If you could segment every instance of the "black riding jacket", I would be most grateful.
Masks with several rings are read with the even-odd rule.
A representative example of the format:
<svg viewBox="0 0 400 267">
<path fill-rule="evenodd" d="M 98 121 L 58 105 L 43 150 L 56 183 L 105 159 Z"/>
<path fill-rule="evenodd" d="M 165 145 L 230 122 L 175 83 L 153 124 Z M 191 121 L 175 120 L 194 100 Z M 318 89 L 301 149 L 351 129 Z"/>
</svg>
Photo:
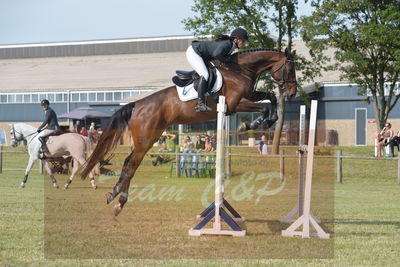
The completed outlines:
<svg viewBox="0 0 400 267">
<path fill-rule="evenodd" d="M 195 52 L 199 55 L 205 60 L 210 61 L 216 59 L 222 62 L 229 62 L 233 59 L 231 59 L 231 54 L 233 51 L 235 47 L 233 41 L 229 39 L 225 40 L 219 41 L 195 41 L 191 44 Z"/>
<path fill-rule="evenodd" d="M 40 125 L 38 129 L 39 131 L 47 125 L 47 129 L 52 130 L 57 130 L 60 128 L 58 122 L 58 120 L 56 114 L 53 109 L 52 110 L 49 106 L 48 108 L 45 112 L 45 117 L 44 122 Z"/>
</svg>

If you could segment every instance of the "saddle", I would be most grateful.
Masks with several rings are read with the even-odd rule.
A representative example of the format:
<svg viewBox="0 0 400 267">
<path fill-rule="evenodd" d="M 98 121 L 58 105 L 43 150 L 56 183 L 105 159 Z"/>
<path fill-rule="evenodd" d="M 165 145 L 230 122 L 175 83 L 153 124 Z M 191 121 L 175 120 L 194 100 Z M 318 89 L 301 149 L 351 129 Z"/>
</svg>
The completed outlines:
<svg viewBox="0 0 400 267">
<path fill-rule="evenodd" d="M 194 87 L 197 91 L 199 79 L 200 78 L 199 74 L 195 71 L 194 70 L 190 71 L 176 70 L 176 76 L 173 77 L 172 80 L 174 84 L 180 87 L 185 87 L 193 83 Z M 208 92 L 210 88 L 212 88 L 217 78 L 216 68 L 212 63 L 208 62 L 207 64 L 206 62 L 207 70 L 208 68 L 209 77 L 207 85 L 207 90 Z"/>
</svg>

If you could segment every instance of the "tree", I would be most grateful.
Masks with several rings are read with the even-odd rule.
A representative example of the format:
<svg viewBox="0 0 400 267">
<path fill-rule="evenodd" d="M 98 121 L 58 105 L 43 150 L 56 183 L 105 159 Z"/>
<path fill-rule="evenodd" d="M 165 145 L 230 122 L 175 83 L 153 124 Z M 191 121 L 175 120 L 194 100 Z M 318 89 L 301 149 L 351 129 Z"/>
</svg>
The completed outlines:
<svg viewBox="0 0 400 267">
<path fill-rule="evenodd" d="M 385 123 L 391 111 L 400 97 L 400 92 L 395 92 L 396 84 L 399 80 L 400 68 L 400 0 L 318 0 L 311 3 L 316 9 L 311 16 L 303 19 L 301 23 L 302 27 L 301 34 L 314 57 L 329 64 L 329 59 L 323 56 L 324 51 L 329 48 L 335 48 L 335 60 L 339 63 L 330 65 L 339 69 L 342 73 L 341 78 L 360 85 L 359 95 L 366 95 L 366 102 L 371 100 L 366 93 L 370 90 L 377 123 L 377 130 L 381 129 Z"/>
<path fill-rule="evenodd" d="M 202 35 L 224 33 L 228 32 L 229 29 L 240 26 L 245 27 L 249 32 L 251 36 L 249 47 L 276 47 L 280 50 L 284 49 L 286 45 L 283 38 L 287 35 L 287 48 L 291 50 L 292 44 L 292 38 L 295 33 L 296 19 L 297 0 L 217 0 L 213 1 L 203 0 L 195 0 L 192 10 L 199 14 L 183 21 L 187 30 L 193 30 L 195 35 Z M 277 154 L 279 149 L 279 143 L 284 120 L 285 104 L 285 99 L 281 96 L 278 105 L 278 118 L 275 128 L 272 153 Z M 319 70 L 314 71 L 310 71 L 310 68 L 316 68 L 316 64 L 313 66 L 303 58 L 301 58 L 299 66 L 304 68 L 307 71 L 304 79 L 312 79 L 312 77 L 319 73 Z M 278 30 L 278 37 L 276 41 L 271 38 L 268 26 L 270 22 L 274 23 Z M 265 83 L 265 87 L 260 90 L 270 90 L 273 88 L 271 84 Z M 278 93 L 282 96 L 282 92 Z"/>
</svg>

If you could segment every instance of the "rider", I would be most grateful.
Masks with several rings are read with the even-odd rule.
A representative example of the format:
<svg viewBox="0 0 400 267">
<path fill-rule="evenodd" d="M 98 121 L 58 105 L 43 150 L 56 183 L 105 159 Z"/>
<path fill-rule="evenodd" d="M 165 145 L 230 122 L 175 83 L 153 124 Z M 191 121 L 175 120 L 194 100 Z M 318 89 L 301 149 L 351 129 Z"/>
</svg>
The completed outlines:
<svg viewBox="0 0 400 267">
<path fill-rule="evenodd" d="M 47 99 L 43 99 L 41 102 L 42 107 L 45 112 L 45 118 L 43 122 L 36 131 L 39 133 L 38 138 L 42 145 L 42 152 L 48 152 L 48 150 L 46 144 L 45 137 L 56 131 L 60 129 L 58 122 L 57 116 L 54 110 L 49 107 L 50 103 Z M 42 129 L 47 125 L 47 129 L 43 130 Z"/>
<path fill-rule="evenodd" d="M 197 83 L 198 102 L 195 108 L 196 112 L 210 112 L 211 108 L 206 105 L 206 101 L 205 94 L 207 90 L 207 83 L 209 75 L 205 62 L 216 59 L 226 63 L 231 61 L 231 53 L 237 48 L 241 48 L 245 46 L 245 43 L 248 39 L 248 34 L 246 30 L 242 28 L 237 28 L 231 32 L 231 36 L 224 35 L 220 35 L 216 41 L 196 41 L 192 42 L 191 46 L 187 49 L 186 56 L 189 63 L 195 71 L 199 74 L 200 78 L 198 85 Z"/>
</svg>

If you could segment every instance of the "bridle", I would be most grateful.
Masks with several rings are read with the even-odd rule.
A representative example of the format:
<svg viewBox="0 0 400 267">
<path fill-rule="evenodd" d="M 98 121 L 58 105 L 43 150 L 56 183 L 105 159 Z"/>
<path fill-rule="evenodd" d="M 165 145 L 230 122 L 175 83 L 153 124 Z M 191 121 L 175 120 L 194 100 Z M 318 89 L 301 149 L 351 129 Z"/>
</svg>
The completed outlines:
<svg viewBox="0 0 400 267">
<path fill-rule="evenodd" d="M 36 131 L 26 136 L 25 137 L 22 133 L 15 130 L 14 123 L 12 126 L 12 132 L 13 138 L 14 140 L 19 142 L 20 141 L 24 141 L 28 140 L 26 138 L 36 133 L 36 134 L 40 134 L 36 132 Z M 18 133 L 20 137 L 18 138 L 17 139 L 16 133 Z"/>
<path fill-rule="evenodd" d="M 296 85 L 297 85 L 297 81 L 295 80 L 286 79 L 287 68 L 286 67 L 286 63 L 291 63 L 295 64 L 295 61 L 293 60 L 286 59 L 284 63 L 281 64 L 281 66 L 274 70 L 270 72 L 270 74 L 271 76 L 279 71 L 282 71 L 282 78 L 281 82 L 276 81 L 275 79 L 271 79 L 271 77 L 269 80 L 277 84 L 281 89 L 287 83 L 293 83 Z"/>
</svg>

